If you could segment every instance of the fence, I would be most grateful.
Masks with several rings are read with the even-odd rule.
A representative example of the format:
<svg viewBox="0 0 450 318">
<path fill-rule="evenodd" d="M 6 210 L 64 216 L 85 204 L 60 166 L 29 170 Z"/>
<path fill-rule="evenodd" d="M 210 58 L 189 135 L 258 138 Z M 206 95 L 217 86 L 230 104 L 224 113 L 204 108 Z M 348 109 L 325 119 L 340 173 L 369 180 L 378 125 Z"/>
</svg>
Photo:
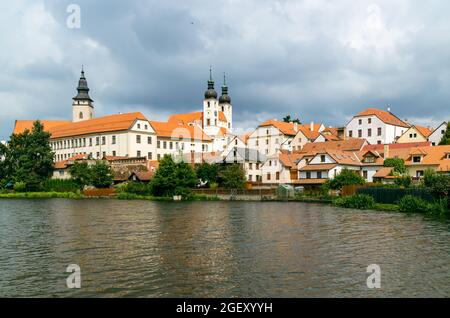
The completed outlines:
<svg viewBox="0 0 450 318">
<path fill-rule="evenodd" d="M 418 197 L 429 202 L 433 201 L 433 197 L 427 189 L 409 188 L 411 189 L 393 188 L 371 187 L 365 187 L 363 188 L 358 188 L 356 191 L 357 194 L 366 194 L 372 196 L 377 203 L 394 204 L 406 195 L 410 195 Z"/>
<path fill-rule="evenodd" d="M 213 195 L 233 195 L 254 196 L 271 196 L 276 195 L 276 189 L 208 189 L 204 188 L 206 189 L 196 189 L 192 191 L 196 194 Z"/>
</svg>

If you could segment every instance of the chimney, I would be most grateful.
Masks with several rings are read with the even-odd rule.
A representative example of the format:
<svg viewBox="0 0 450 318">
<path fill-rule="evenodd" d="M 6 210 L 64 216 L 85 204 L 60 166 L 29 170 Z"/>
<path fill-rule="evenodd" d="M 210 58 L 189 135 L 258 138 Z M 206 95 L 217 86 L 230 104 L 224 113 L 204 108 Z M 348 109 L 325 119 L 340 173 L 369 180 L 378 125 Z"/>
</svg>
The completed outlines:
<svg viewBox="0 0 450 318">
<path fill-rule="evenodd" d="M 298 123 L 296 122 L 294 122 L 294 131 L 297 132 L 298 132 Z"/>
<path fill-rule="evenodd" d="M 315 122 L 311 121 L 310 128 L 311 131 L 314 131 L 314 123 Z"/>
<path fill-rule="evenodd" d="M 389 157 L 389 144 L 385 144 L 384 147 L 384 159 L 390 158 Z"/>
</svg>

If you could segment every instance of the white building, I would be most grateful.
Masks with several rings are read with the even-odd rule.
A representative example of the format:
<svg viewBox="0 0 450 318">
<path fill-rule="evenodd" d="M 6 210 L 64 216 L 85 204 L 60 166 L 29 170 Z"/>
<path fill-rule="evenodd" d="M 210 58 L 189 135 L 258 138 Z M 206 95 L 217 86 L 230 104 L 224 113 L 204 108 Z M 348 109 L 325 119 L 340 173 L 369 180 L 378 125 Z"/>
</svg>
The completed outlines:
<svg viewBox="0 0 450 318">
<path fill-rule="evenodd" d="M 66 121 L 55 121 L 43 120 L 44 129 L 51 133 L 50 142 L 51 147 L 55 154 L 55 162 L 63 161 L 78 155 L 86 155 L 90 158 L 101 159 L 106 156 L 141 157 L 154 158 L 156 154 L 156 134 L 148 119 L 140 112 L 110 115 L 93 119 L 94 110 L 93 101 L 89 95 L 89 90 L 85 76 L 82 70 L 77 90 L 78 94 L 73 98 L 72 109 L 72 122 Z M 17 120 L 14 129 L 14 134 L 21 133 L 26 129 L 31 129 L 34 121 L 28 120 Z"/>
<path fill-rule="evenodd" d="M 401 120 L 390 112 L 373 108 L 369 108 L 353 117 L 346 126 L 347 133 L 347 137 L 364 138 L 371 144 L 387 144 L 394 143 L 398 137 L 400 137 L 410 126 L 409 124 Z"/>
<path fill-rule="evenodd" d="M 266 184 L 291 184 L 295 182 L 298 177 L 297 166 L 296 162 L 303 156 L 297 153 L 291 153 L 284 151 L 280 151 L 279 153 L 268 157 L 266 161 L 261 168 L 262 182 Z"/>
<path fill-rule="evenodd" d="M 447 122 L 443 122 L 434 130 L 428 138 L 428 142 L 429 140 L 431 142 L 433 146 L 435 146 L 439 144 L 441 140 L 444 135 L 447 128 Z"/>
</svg>

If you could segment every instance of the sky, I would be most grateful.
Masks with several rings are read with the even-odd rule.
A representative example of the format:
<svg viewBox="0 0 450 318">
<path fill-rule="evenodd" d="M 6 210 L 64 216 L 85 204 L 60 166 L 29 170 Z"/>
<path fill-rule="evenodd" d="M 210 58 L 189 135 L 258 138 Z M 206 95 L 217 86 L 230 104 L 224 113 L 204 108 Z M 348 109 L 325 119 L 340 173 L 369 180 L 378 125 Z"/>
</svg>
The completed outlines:
<svg viewBox="0 0 450 318">
<path fill-rule="evenodd" d="M 141 111 L 151 120 L 165 120 L 170 114 L 201 110 L 211 64 L 218 93 L 225 71 L 233 106 L 233 122 L 238 132 L 254 129 L 260 122 L 289 114 L 305 123 L 312 121 L 343 127 L 352 116 L 368 107 L 390 108 L 394 114 L 413 123 L 434 126 L 450 117 L 450 20 L 448 16 L 450 4 L 447 0 L 437 1 L 391 0 L 386 1 L 302 0 L 171 0 L 157 1 L 147 0 L 109 1 L 91 0 L 50 1 L 40 0 L 0 1 L 0 140 L 9 138 L 16 119 L 70 119 L 72 98 L 76 95 L 76 87 L 83 64 L 95 104 L 95 115 Z M 80 10 L 79 28 L 74 25 L 71 3 L 77 5 Z"/>
</svg>

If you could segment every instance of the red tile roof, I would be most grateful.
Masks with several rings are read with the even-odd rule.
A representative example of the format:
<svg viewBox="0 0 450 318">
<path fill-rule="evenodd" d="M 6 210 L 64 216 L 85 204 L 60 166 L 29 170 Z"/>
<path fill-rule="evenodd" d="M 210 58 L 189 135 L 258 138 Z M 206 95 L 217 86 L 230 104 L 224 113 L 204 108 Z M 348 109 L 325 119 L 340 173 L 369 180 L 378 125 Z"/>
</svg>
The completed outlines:
<svg viewBox="0 0 450 318">
<path fill-rule="evenodd" d="M 13 132 L 13 134 L 18 134 L 22 133 L 27 129 L 31 131 L 33 127 L 35 120 L 16 120 L 15 122 L 15 126 Z M 70 124 L 72 122 L 68 121 L 60 121 L 44 120 L 40 120 L 44 127 L 44 130 L 48 132 L 52 128 L 64 125 Z"/>
<path fill-rule="evenodd" d="M 196 125 L 188 125 L 184 123 L 178 122 L 161 122 L 151 121 L 150 123 L 155 130 L 158 137 L 175 138 L 177 139 L 181 137 L 184 139 L 200 140 L 207 141 L 211 141 L 210 137 L 204 133 L 203 129 Z"/>
<path fill-rule="evenodd" d="M 387 124 L 403 127 L 409 127 L 411 126 L 407 123 L 403 121 L 393 114 L 387 111 L 382 110 L 374 108 L 369 108 L 365 110 L 356 115 L 355 117 L 368 116 L 369 116 L 373 115 L 377 117 L 382 121 Z"/>
</svg>

